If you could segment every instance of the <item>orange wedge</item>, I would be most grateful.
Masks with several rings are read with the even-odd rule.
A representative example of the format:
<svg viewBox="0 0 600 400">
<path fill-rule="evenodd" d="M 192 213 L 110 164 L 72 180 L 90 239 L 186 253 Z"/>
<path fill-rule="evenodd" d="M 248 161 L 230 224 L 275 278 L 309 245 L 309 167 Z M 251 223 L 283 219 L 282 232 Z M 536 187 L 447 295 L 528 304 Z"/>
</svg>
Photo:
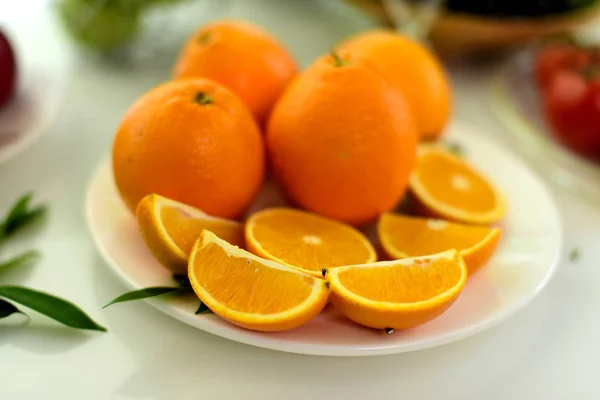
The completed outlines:
<svg viewBox="0 0 600 400">
<path fill-rule="evenodd" d="M 295 328 L 307 322 L 320 313 L 328 301 L 329 290 L 325 281 L 302 273 L 295 269 L 256 256 L 226 242 L 209 231 L 204 231 L 194 246 L 189 261 L 188 275 L 193 289 L 202 302 L 216 314 L 234 324 L 248 329 L 260 331 L 281 331 Z"/>
<path fill-rule="evenodd" d="M 341 267 L 329 270 L 325 273 L 332 290 L 331 300 L 338 310 L 351 320 L 359 324 L 376 329 L 408 329 L 427 322 L 442 314 L 457 299 L 463 288 L 467 278 L 467 270 L 463 260 L 455 249 L 435 255 L 361 265 Z"/>
<path fill-rule="evenodd" d="M 248 220 L 245 227 L 246 241 L 249 251 L 260 256 L 298 269 L 314 276 L 322 277 L 322 269 L 348 265 L 367 263 L 376 261 L 376 253 L 372 245 L 364 235 L 354 228 L 345 224 L 316 214 L 288 208 L 272 208 L 255 213 Z"/>
<path fill-rule="evenodd" d="M 410 179 L 409 186 L 418 206 L 426 215 L 461 222 L 475 224 L 489 224 L 500 220 L 504 214 L 504 200 L 496 188 L 471 166 L 462 159 L 437 145 L 424 145 L 419 148 L 416 166 Z"/>
<path fill-rule="evenodd" d="M 493 255 L 498 245 L 502 235 L 501 229 L 455 223 L 443 220 L 412 217 L 397 214 L 385 213 L 380 216 L 377 227 L 378 236 L 383 249 L 390 258 L 398 259 L 428 255 L 452 249 L 456 249 L 463 258 L 470 274 L 482 267 Z"/>
<path fill-rule="evenodd" d="M 174 272 L 183 274 L 187 273 L 187 265 L 190 252 L 195 242 L 200 236 L 204 229 L 209 229 L 222 238 L 237 245 L 243 245 L 244 238 L 243 225 L 234 221 L 212 217 L 195 208 L 155 194 L 151 194 L 142 199 L 138 205 L 136 213 L 139 227 L 142 235 L 148 247 L 154 256 L 165 266 Z"/>
</svg>

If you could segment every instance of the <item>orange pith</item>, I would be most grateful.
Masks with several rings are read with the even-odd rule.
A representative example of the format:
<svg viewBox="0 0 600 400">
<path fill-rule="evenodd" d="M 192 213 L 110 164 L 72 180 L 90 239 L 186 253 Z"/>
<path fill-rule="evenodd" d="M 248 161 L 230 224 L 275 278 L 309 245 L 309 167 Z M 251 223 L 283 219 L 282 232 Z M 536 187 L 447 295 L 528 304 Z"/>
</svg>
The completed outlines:
<svg viewBox="0 0 600 400">
<path fill-rule="evenodd" d="M 332 291 L 332 302 L 346 317 L 362 325 L 378 329 L 392 328 L 397 329 L 407 329 L 426 322 L 440 315 L 458 298 L 466 281 L 467 271 L 464 262 L 455 250 L 430 256 L 353 266 L 349 266 L 328 270 L 326 277 L 330 283 Z"/>
<path fill-rule="evenodd" d="M 419 148 L 416 166 L 410 180 L 410 189 L 422 209 L 431 216 L 435 216 L 466 223 L 485 224 L 496 222 L 504 215 L 504 201 L 498 191 L 479 173 L 463 160 L 437 145 L 424 145 Z"/>
<path fill-rule="evenodd" d="M 205 231 L 195 245 L 190 257 L 188 273 L 193 289 L 201 300 L 216 314 L 237 325 L 250 329 L 262 331 L 277 331 L 291 329 L 307 322 L 319 313 L 327 302 L 329 290 L 323 281 L 283 265 L 257 257 L 218 238 L 211 231 Z"/>
<path fill-rule="evenodd" d="M 376 253 L 366 237 L 357 230 L 340 222 L 314 214 L 297 210 L 282 208 L 274 208 L 261 211 L 251 216 L 246 224 L 246 242 L 250 251 L 262 257 L 284 264 L 298 268 L 314 276 L 321 276 L 322 269 L 355 264 L 374 262 L 376 258 Z"/>
<path fill-rule="evenodd" d="M 466 225 L 437 219 L 429 219 L 386 213 L 380 217 L 377 229 L 380 242 L 388 256 L 395 259 L 420 256 L 437 253 L 456 248 L 465 261 L 470 273 L 474 272 L 483 266 L 495 252 L 502 235 L 501 229 L 481 226 Z"/>
<path fill-rule="evenodd" d="M 243 245 L 244 241 L 242 224 L 234 221 L 212 217 L 195 208 L 155 194 L 147 196 L 140 201 L 136 211 L 138 223 L 142 236 L 153 255 L 164 265 L 175 272 L 180 273 L 186 273 L 188 259 L 194 243 L 200 236 L 204 229 L 209 229 L 213 231 L 221 238 L 237 245 Z"/>
</svg>

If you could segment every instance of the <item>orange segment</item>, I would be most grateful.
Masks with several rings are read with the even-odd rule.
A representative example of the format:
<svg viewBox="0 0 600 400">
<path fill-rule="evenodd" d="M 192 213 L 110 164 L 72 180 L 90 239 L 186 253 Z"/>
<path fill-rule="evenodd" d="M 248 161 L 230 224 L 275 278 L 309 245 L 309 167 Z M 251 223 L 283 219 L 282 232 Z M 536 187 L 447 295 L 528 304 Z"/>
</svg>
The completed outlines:
<svg viewBox="0 0 600 400">
<path fill-rule="evenodd" d="M 196 243 L 190 257 L 188 275 L 193 288 L 198 297 L 216 314 L 234 324 L 248 329 L 262 331 L 282 331 L 300 326 L 319 314 L 327 303 L 329 291 L 326 284 L 323 280 L 304 274 L 297 270 L 256 256 L 226 242 L 209 231 L 204 231 Z"/>
<path fill-rule="evenodd" d="M 246 241 L 251 252 L 262 257 L 290 266 L 295 267 L 314 276 L 322 276 L 322 268 L 327 268 L 372 262 L 376 261 L 376 254 L 373 247 L 365 236 L 354 228 L 337 221 L 318 215 L 298 210 L 282 208 L 274 208 L 261 211 L 251 216 L 246 223 Z"/>
<path fill-rule="evenodd" d="M 461 292 L 467 277 L 467 270 L 463 260 L 454 249 L 440 254 L 422 257 L 336 268 L 327 271 L 326 278 L 330 283 L 332 291 L 332 303 L 348 318 L 362 325 L 377 329 L 407 329 L 427 322 L 442 314 L 457 298 Z"/>
<path fill-rule="evenodd" d="M 136 212 L 138 223 L 142 236 L 153 255 L 165 266 L 175 272 L 185 274 L 187 270 L 188 258 L 194 243 L 200 236 L 204 229 L 210 229 L 220 237 L 237 245 L 244 244 L 243 225 L 234 221 L 212 217 L 195 208 L 155 194 L 151 194 L 142 199 L 138 205 Z"/>
<path fill-rule="evenodd" d="M 456 249 L 463 258 L 471 274 L 484 265 L 494 253 L 502 236 L 502 229 L 460 224 L 437 219 L 431 219 L 412 217 L 396 214 L 386 213 L 379 218 L 377 229 L 380 243 L 388 256 L 395 259 L 420 256 L 437 253 L 452 249 Z"/>
<path fill-rule="evenodd" d="M 504 201 L 498 191 L 478 172 L 463 160 L 437 145 L 424 145 L 419 148 L 416 168 L 413 173 L 410 180 L 410 188 L 420 207 L 429 215 L 466 223 L 481 224 L 487 224 L 495 222 L 502 218 L 504 214 Z"/>
</svg>

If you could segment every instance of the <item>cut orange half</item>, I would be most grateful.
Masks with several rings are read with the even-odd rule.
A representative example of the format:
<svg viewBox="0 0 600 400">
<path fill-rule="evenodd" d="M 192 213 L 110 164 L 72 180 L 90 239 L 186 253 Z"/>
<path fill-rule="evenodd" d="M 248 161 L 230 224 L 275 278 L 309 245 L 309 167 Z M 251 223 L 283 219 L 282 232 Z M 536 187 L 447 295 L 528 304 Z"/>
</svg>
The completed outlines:
<svg viewBox="0 0 600 400">
<path fill-rule="evenodd" d="M 443 313 L 457 299 L 463 288 L 467 278 L 467 270 L 463 260 L 455 249 L 435 255 L 361 265 L 341 267 L 328 270 L 326 276 L 332 290 L 331 301 L 341 313 L 354 322 L 374 329 L 408 329 L 430 321 Z"/>
<path fill-rule="evenodd" d="M 212 217 L 195 208 L 155 194 L 151 194 L 142 199 L 138 205 L 136 212 L 139 228 L 148 248 L 155 257 L 165 266 L 176 273 L 186 274 L 189 255 L 194 244 L 205 228 L 215 232 L 219 237 L 237 245 L 243 245 L 244 237 L 243 225 L 234 221 Z"/>
<path fill-rule="evenodd" d="M 443 220 L 412 217 L 397 214 L 385 213 L 380 216 L 377 227 L 378 236 L 383 249 L 390 258 L 397 259 L 421 256 L 442 252 L 447 250 L 456 249 L 463 258 L 470 274 L 482 267 L 493 255 L 500 241 L 502 234 L 501 229 L 481 226 L 460 224 Z"/>
<path fill-rule="evenodd" d="M 438 145 L 422 145 L 418 151 L 416 167 L 411 176 L 409 186 L 419 208 L 428 216 L 435 217 L 473 224 L 488 224 L 496 222 L 502 218 L 505 210 L 504 201 L 498 190 L 470 165 L 460 158 Z"/>
<path fill-rule="evenodd" d="M 295 328 L 307 322 L 319 314 L 328 301 L 329 290 L 325 281 L 303 273 L 293 268 L 260 258 L 220 239 L 210 231 L 204 231 L 194 246 L 189 261 L 188 275 L 193 289 L 202 302 L 216 314 L 234 324 L 248 329 L 260 331 L 281 331 Z"/>
<path fill-rule="evenodd" d="M 315 214 L 298 210 L 286 208 L 273 208 L 257 212 L 247 220 L 245 229 L 247 246 L 252 253 L 279 263 L 294 267 L 314 276 L 322 277 L 322 269 L 348 265 L 367 263 L 376 261 L 376 253 L 372 245 L 364 235 L 354 228 L 338 221 Z"/>
</svg>

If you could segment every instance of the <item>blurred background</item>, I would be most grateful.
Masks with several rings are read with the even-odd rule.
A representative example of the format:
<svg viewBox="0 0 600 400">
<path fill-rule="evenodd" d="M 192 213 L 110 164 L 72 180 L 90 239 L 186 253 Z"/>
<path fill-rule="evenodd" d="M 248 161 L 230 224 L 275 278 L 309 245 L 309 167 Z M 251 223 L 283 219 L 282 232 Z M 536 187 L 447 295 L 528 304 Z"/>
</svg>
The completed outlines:
<svg viewBox="0 0 600 400">
<path fill-rule="evenodd" d="M 446 66 L 454 83 L 454 118 L 472 119 L 475 113 L 481 117 L 480 125 L 495 123 L 508 128 L 500 137 L 525 154 L 533 164 L 545 163 L 542 172 L 552 180 L 593 200 L 600 199 L 600 169 L 596 166 L 600 155 L 600 129 L 564 128 L 571 123 L 553 117 L 575 112 L 572 118 L 600 126 L 600 110 L 558 110 L 549 115 L 547 103 L 566 95 L 540 89 L 537 75 L 548 69 L 573 68 L 573 58 L 594 59 L 600 0 L 446 0 L 65 0 L 26 0 L 0 4 L 0 78 L 0 100 L 14 90 L 18 92 L 10 101 L 0 101 L 0 161 L 11 158 L 36 141 L 44 132 L 61 104 L 65 89 L 80 91 L 89 90 L 95 114 L 104 116 L 107 146 L 120 117 L 135 98 L 151 87 L 170 78 L 173 64 L 186 38 L 203 23 L 221 18 L 242 18 L 259 24 L 277 36 L 303 67 L 347 36 L 373 27 L 390 27 L 430 46 Z M 576 70 L 595 70 L 596 61 L 582 65 L 575 63 Z M 10 52 L 2 48 L 12 48 L 17 68 L 11 71 Z M 483 105 L 487 108 L 485 113 L 478 111 Z M 589 98 L 596 96 L 590 88 Z"/>
<path fill-rule="evenodd" d="M 323 27 L 327 25 L 331 36 L 342 36 L 376 25 L 385 25 L 430 41 L 436 50 L 445 57 L 485 55 L 518 48 L 544 36 L 560 34 L 578 30 L 594 21 L 598 13 L 598 2 L 594 0 L 536 0 L 514 1 L 472 0 L 325 0 L 290 1 L 182 0 L 54 0 L 57 17 L 71 39 L 82 48 L 101 55 L 116 59 L 142 57 L 162 52 L 168 57 L 170 50 L 177 49 L 189 32 L 207 20 L 224 17 L 240 17 L 251 20 L 276 31 L 285 14 L 297 16 L 296 22 L 304 27 L 303 41 L 315 37 L 322 38 Z M 310 17 L 310 23 L 304 26 L 303 16 Z"/>
</svg>

